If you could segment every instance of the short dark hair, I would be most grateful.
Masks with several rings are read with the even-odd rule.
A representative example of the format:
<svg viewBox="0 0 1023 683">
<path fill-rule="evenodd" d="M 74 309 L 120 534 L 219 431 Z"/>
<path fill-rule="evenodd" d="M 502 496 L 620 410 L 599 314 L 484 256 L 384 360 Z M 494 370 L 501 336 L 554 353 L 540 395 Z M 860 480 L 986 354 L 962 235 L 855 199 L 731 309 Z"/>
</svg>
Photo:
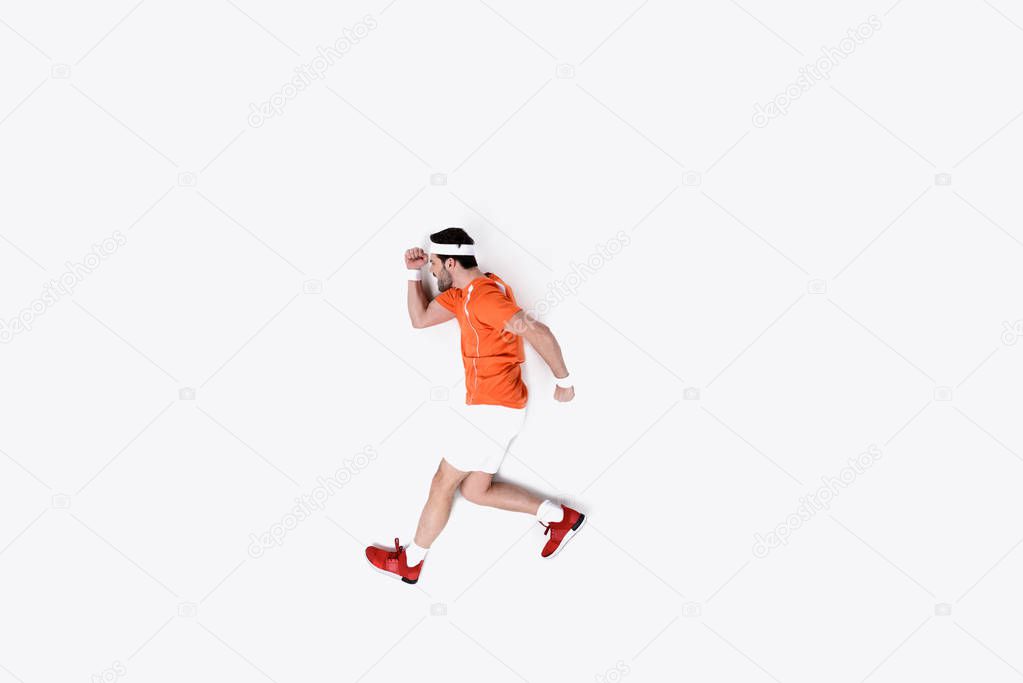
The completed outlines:
<svg viewBox="0 0 1023 683">
<path fill-rule="evenodd" d="M 456 227 L 449 227 L 430 235 L 430 240 L 435 243 L 439 244 L 462 245 L 473 245 L 474 241 L 464 229 Z M 478 267 L 478 263 L 474 255 L 461 255 L 453 254 L 449 255 L 437 254 L 437 256 L 443 260 L 449 258 L 453 258 L 464 268 L 473 268 Z"/>
</svg>

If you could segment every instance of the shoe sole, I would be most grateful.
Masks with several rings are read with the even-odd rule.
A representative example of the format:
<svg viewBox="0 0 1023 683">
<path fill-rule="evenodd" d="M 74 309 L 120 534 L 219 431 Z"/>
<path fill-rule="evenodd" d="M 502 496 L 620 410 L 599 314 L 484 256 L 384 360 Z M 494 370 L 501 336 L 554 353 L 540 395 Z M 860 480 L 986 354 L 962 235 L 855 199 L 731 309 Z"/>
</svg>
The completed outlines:
<svg viewBox="0 0 1023 683">
<path fill-rule="evenodd" d="M 412 580 L 401 576 L 397 574 L 380 568 L 374 565 L 367 559 L 367 563 L 372 570 L 392 578 L 396 578 L 407 584 L 413 585 L 413 584 L 417 583 L 418 579 Z"/>
<path fill-rule="evenodd" d="M 558 546 L 551 554 L 542 559 L 550 559 L 558 555 L 560 551 L 564 548 L 568 541 L 572 539 L 581 528 L 586 520 L 586 514 L 580 514 L 580 517 L 567 533 Z"/>
</svg>

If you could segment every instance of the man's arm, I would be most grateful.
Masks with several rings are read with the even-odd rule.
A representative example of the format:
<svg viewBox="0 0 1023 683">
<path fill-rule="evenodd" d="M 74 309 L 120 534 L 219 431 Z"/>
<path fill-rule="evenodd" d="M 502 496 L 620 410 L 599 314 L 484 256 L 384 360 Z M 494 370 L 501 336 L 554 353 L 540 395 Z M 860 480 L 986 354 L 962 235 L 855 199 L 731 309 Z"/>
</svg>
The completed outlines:
<svg viewBox="0 0 1023 683">
<path fill-rule="evenodd" d="M 413 327 L 419 329 L 439 324 L 455 317 L 454 313 L 446 309 L 435 300 L 430 300 L 424 284 L 418 280 L 408 280 L 408 309 L 411 322 Z M 405 252 L 405 260 L 406 268 L 410 270 L 420 269 L 425 264 L 427 257 L 426 253 L 421 248 L 411 248 Z"/>
<path fill-rule="evenodd" d="M 534 319 L 524 311 L 519 311 L 506 322 L 504 329 L 509 332 L 522 336 L 532 346 L 548 365 L 556 378 L 563 378 L 569 375 L 559 343 L 550 328 L 543 323 Z M 563 402 L 571 401 L 575 396 L 574 387 L 556 385 L 554 399 Z"/>
</svg>

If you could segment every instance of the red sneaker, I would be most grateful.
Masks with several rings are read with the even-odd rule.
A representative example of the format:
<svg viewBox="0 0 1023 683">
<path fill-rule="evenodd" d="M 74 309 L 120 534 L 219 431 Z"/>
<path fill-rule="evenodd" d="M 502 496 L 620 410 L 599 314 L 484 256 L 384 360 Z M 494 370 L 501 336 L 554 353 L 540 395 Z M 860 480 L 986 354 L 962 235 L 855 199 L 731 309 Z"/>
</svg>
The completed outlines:
<svg viewBox="0 0 1023 683">
<path fill-rule="evenodd" d="M 405 548 L 399 544 L 399 539 L 395 537 L 395 550 L 391 550 L 372 546 L 366 548 L 366 556 L 369 562 L 376 570 L 397 578 L 408 584 L 416 584 L 425 560 L 421 561 L 418 565 L 410 568 L 407 563 Z"/>
<path fill-rule="evenodd" d="M 584 523 L 585 515 L 569 507 L 562 505 L 563 511 L 563 518 L 560 522 L 556 522 L 545 525 L 546 529 L 544 534 L 550 536 L 542 551 L 541 556 L 545 558 L 552 557 L 558 553 L 570 539 L 574 536 Z"/>
</svg>

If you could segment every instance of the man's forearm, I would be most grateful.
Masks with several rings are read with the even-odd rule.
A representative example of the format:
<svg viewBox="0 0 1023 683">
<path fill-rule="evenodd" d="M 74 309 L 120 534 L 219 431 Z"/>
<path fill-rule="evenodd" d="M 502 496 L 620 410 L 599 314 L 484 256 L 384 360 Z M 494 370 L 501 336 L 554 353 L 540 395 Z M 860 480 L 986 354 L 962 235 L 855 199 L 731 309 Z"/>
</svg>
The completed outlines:
<svg viewBox="0 0 1023 683">
<path fill-rule="evenodd" d="M 423 321 L 423 318 L 430 301 L 422 281 L 414 280 L 408 281 L 408 308 L 411 324 L 415 327 L 419 327 Z"/>
<path fill-rule="evenodd" d="M 555 377 L 561 378 L 569 375 L 559 343 L 548 326 L 534 320 L 525 335 L 527 340 L 551 369 Z"/>
</svg>

